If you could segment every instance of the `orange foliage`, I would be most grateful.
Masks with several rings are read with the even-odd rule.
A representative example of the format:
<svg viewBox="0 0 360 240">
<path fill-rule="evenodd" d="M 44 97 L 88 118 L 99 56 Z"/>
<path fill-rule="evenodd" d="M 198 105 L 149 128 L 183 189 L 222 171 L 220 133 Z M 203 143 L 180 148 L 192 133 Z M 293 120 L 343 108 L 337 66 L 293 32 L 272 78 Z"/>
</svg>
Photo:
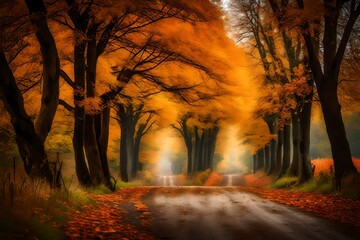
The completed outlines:
<svg viewBox="0 0 360 240">
<path fill-rule="evenodd" d="M 220 186 L 223 179 L 223 176 L 220 175 L 216 172 L 212 172 L 204 184 L 204 186 Z"/>
<path fill-rule="evenodd" d="M 265 174 L 261 172 L 255 173 L 257 174 L 244 175 L 244 183 L 243 185 L 247 186 L 264 188 L 265 187 L 269 186 L 273 181 L 273 177 L 272 176 L 268 176 Z"/>
<path fill-rule="evenodd" d="M 310 164 L 315 165 L 315 169 L 314 176 L 316 177 L 320 175 L 320 173 L 328 174 L 331 175 L 331 167 L 333 168 L 334 165 L 333 160 L 334 159 L 314 159 L 316 160 L 312 160 Z M 360 159 L 358 158 L 353 157 L 352 159 L 354 164 L 360 174 Z"/>
<path fill-rule="evenodd" d="M 278 203 L 287 205 L 298 208 L 304 211 L 313 213 L 318 216 L 354 225 L 360 227 L 360 200 L 356 200 L 343 198 L 333 195 L 325 195 L 318 193 L 299 192 L 286 190 L 264 189 L 249 187 L 239 187 L 239 189 L 253 193 L 261 197 Z"/>
<path fill-rule="evenodd" d="M 82 207 L 81 211 L 74 210 L 69 213 L 70 219 L 63 228 L 67 236 L 71 239 L 155 239 L 144 229 L 141 230 L 133 225 L 133 221 L 129 222 L 129 212 L 126 206 L 130 205 L 135 208 L 136 214 L 132 213 L 131 218 L 134 218 L 142 227 L 149 226 L 149 221 L 150 213 L 147 206 L 141 202 L 142 197 L 150 192 L 150 188 L 144 187 L 138 187 L 134 188 L 128 188 L 122 189 L 115 193 L 103 195 L 97 195 L 91 194 L 91 197 L 96 200 L 95 204 L 86 205 Z"/>
</svg>

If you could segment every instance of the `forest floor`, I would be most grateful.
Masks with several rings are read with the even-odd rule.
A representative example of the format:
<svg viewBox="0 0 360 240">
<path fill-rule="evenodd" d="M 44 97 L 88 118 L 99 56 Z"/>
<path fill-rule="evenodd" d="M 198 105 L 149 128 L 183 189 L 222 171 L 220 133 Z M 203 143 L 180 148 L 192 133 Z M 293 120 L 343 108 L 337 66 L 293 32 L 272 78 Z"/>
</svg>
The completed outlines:
<svg viewBox="0 0 360 240">
<path fill-rule="evenodd" d="M 124 188 L 112 194 L 99 195 L 91 194 L 96 202 L 85 206 L 80 210 L 74 210 L 69 213 L 69 221 L 61 228 L 70 239 L 237 239 L 241 238 L 250 239 L 360 239 L 360 201 L 342 198 L 334 195 L 326 195 L 285 190 L 265 189 L 250 187 L 134 187 Z"/>
</svg>

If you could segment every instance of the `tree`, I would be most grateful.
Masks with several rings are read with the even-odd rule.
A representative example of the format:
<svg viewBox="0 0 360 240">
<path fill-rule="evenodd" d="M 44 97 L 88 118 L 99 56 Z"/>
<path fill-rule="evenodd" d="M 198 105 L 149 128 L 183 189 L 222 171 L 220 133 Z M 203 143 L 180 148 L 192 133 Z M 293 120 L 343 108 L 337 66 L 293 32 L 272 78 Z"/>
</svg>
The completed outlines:
<svg viewBox="0 0 360 240">
<path fill-rule="evenodd" d="M 300 148 L 300 145 L 305 146 L 310 143 L 310 124 L 311 108 L 313 92 L 313 79 L 308 73 L 307 56 L 304 51 L 304 44 L 297 30 L 291 27 L 291 19 L 287 13 L 291 6 L 290 1 L 281 1 L 269 0 L 267 6 L 266 1 L 255 0 L 237 2 L 236 8 L 241 8 L 243 16 L 239 21 L 239 25 L 244 26 L 243 30 L 239 32 L 239 37 L 248 40 L 247 42 L 252 48 L 256 48 L 259 52 L 254 58 L 259 59 L 265 72 L 264 82 L 263 85 L 280 84 L 276 95 L 272 96 L 267 93 L 259 103 L 260 107 L 256 112 L 257 117 L 261 116 L 267 123 L 272 134 L 278 131 L 278 143 L 284 134 L 284 145 L 277 147 L 277 163 L 274 168 L 271 163 L 268 169 L 268 173 L 272 173 L 275 168 L 277 175 L 281 176 L 288 172 L 292 175 L 300 175 L 301 181 L 306 181 L 311 175 L 311 170 L 309 173 L 309 154 L 308 147 L 304 147 Z M 289 169 L 290 159 L 290 134 L 291 130 L 293 137 L 293 160 Z M 262 105 L 271 99 L 274 105 L 270 107 L 270 111 L 265 109 Z M 277 115 L 278 125 L 277 130 L 273 127 L 275 123 L 273 114 Z M 275 160 L 275 150 L 272 150 L 274 154 L 270 154 L 270 160 Z M 282 53 L 284 48 L 286 56 Z M 303 171 L 298 171 L 300 167 Z M 274 145 L 271 149 L 275 149 Z"/>
<path fill-rule="evenodd" d="M 313 44 L 314 35 L 311 34 L 313 28 L 321 28 L 317 21 L 311 21 L 306 18 L 302 24 L 302 33 L 307 49 L 309 59 L 309 63 L 316 85 L 320 101 L 328 135 L 330 142 L 332 154 L 334 160 L 335 176 L 337 188 L 341 188 L 341 179 L 346 175 L 357 172 L 352 161 L 350 148 L 347 139 L 344 124 L 342 119 L 341 106 L 338 99 L 338 88 L 339 74 L 341 69 L 341 65 L 352 30 L 360 14 L 360 5 L 356 0 L 346 1 L 337 0 L 335 1 L 324 1 L 323 5 L 324 11 L 320 21 L 324 21 L 323 36 L 323 53 L 321 58 L 317 53 L 317 46 Z M 343 10 L 347 10 L 349 14 L 344 28 L 341 34 L 338 27 L 339 18 Z M 298 6 L 302 11 L 306 11 L 306 7 L 303 0 L 297 0 Z M 338 36 L 342 34 L 339 42 Z"/>
<path fill-rule="evenodd" d="M 183 138 L 184 139 L 187 150 L 187 174 L 189 174 L 193 171 L 194 163 L 193 159 L 194 143 L 194 133 L 192 128 L 189 128 L 187 124 L 188 120 L 194 116 L 194 114 L 190 112 L 189 112 L 185 114 L 184 114 L 178 122 L 179 126 L 179 127 L 172 125 L 172 127 L 179 131 Z"/>
<path fill-rule="evenodd" d="M 65 16 L 61 11 L 53 19 L 72 30 L 75 38 L 74 47 L 74 81 L 62 70 L 62 76 L 74 89 L 74 102 L 75 106 L 74 113 L 75 124 L 73 141 L 77 173 L 81 183 L 85 185 L 98 184 L 104 181 L 110 184 L 109 174 L 106 157 L 108 125 L 110 114 L 109 108 L 117 95 L 121 93 L 130 81 L 147 81 L 151 87 L 156 86 L 157 90 L 176 93 L 180 98 L 183 89 L 174 84 L 168 84 L 160 77 L 153 73 L 161 64 L 175 60 L 181 64 L 187 64 L 204 71 L 202 66 L 178 53 L 168 50 L 150 27 L 153 24 L 169 18 L 177 18 L 186 20 L 192 16 L 191 10 L 182 5 L 178 5 L 167 1 L 153 1 L 129 2 L 112 6 L 103 1 L 77 2 L 79 1 L 67 0 L 68 5 Z M 112 71 L 117 77 L 118 83 L 107 91 L 100 93 L 95 87 L 97 83 L 96 73 L 98 60 L 103 54 L 118 55 L 121 63 L 112 65 Z M 105 13 L 110 11 L 110 19 Z M 114 7 L 118 11 L 113 11 Z M 86 165 L 85 154 L 87 161 Z"/>
<path fill-rule="evenodd" d="M 151 128 L 155 121 L 150 122 L 156 112 L 149 110 L 144 110 L 144 104 L 135 105 L 134 103 L 126 103 L 117 102 L 116 105 L 116 118 L 120 126 L 121 131 L 120 132 L 120 176 L 122 181 L 129 182 L 129 172 L 132 179 L 136 177 L 137 172 L 142 169 L 142 165 L 139 160 L 140 147 L 141 139 Z M 144 122 L 140 122 L 138 121 L 146 115 L 148 115 Z"/>
<path fill-rule="evenodd" d="M 179 126 L 173 125 L 171 126 L 178 131 L 184 139 L 187 150 L 187 172 L 188 174 L 195 171 L 203 171 L 207 169 L 213 169 L 213 163 L 215 150 L 216 146 L 217 136 L 220 129 L 219 124 L 221 118 L 213 118 L 210 114 L 200 115 L 202 114 L 196 115 L 191 112 L 187 112 L 182 116 L 178 122 Z M 188 120 L 195 117 L 198 123 L 193 126 L 189 126 Z"/>
<path fill-rule="evenodd" d="M 45 177 L 49 183 L 59 185 L 59 179 L 53 176 L 46 154 L 44 146 L 44 142 L 50 130 L 58 106 L 59 88 L 59 60 L 56 45 L 47 23 L 47 10 L 42 0 L 26 1 L 25 2 L 30 14 L 30 21 L 36 30 L 35 34 L 40 46 L 43 65 L 43 80 L 42 78 L 43 88 L 41 106 L 39 113 L 34 124 L 27 114 L 24 105 L 24 99 L 18 87 L 14 76 L 5 55 L 4 42 L 0 48 L 0 71 L 2 75 L 0 89 L 2 99 L 7 110 L 10 115 L 12 124 L 16 134 L 16 140 L 21 158 L 22 158 L 26 172 L 32 176 L 38 176 Z M 1 36 L 5 39 L 9 36 Z"/>
<path fill-rule="evenodd" d="M 310 131 L 310 123 L 313 92 L 313 77 L 309 74 L 310 70 L 308 66 L 308 58 L 303 46 L 304 44 L 299 37 L 300 33 L 292 28 L 291 18 L 289 13 L 291 10 L 291 5 L 290 1 L 284 1 L 280 2 L 275 0 L 269 0 L 272 11 L 277 21 L 279 30 L 281 31 L 281 36 L 286 53 L 289 65 L 293 87 L 289 92 L 292 92 L 296 101 L 296 107 L 291 110 L 293 142 L 293 160 L 289 169 L 289 175 L 299 176 L 299 183 L 305 182 L 312 177 L 309 159 Z M 316 38 L 318 38 L 319 32 L 315 29 Z"/>
</svg>

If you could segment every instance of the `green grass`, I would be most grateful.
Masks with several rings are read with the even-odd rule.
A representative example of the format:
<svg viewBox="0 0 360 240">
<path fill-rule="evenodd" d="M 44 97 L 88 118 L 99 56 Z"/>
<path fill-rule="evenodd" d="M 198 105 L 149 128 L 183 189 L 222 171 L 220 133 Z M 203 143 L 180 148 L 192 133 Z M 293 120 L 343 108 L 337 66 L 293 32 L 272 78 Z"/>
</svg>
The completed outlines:
<svg viewBox="0 0 360 240">
<path fill-rule="evenodd" d="M 116 189 L 119 189 L 129 187 L 141 186 L 143 185 L 141 181 L 134 181 L 128 182 L 118 181 L 116 185 Z"/>
<path fill-rule="evenodd" d="M 270 187 L 273 188 L 277 189 L 286 188 L 290 188 L 294 185 L 295 185 L 298 179 L 296 178 L 298 177 L 283 177 L 279 179 Z"/>
<path fill-rule="evenodd" d="M 330 176 L 325 174 L 321 174 L 317 177 L 313 178 L 306 182 L 301 184 L 298 184 L 298 178 L 296 177 L 284 177 L 277 180 L 274 184 L 270 186 L 270 188 L 281 189 L 289 189 L 304 192 L 321 193 L 326 194 L 330 194 L 335 193 L 335 187 L 334 189 L 333 178 Z"/>
<path fill-rule="evenodd" d="M 102 194 L 110 192 L 105 186 L 85 190 L 81 188 L 74 189 L 70 187 L 71 183 L 71 179 L 65 179 L 65 186 L 61 189 L 51 188 L 42 180 L 32 180 L 28 179 L 24 180 L 19 179 L 14 182 L 10 172 L 1 172 L 1 179 L 6 179 L 5 184 L 0 183 L 0 238 L 11 239 L 15 239 L 27 237 L 37 239 L 66 239 L 61 230 L 54 228 L 52 223 L 56 223 L 56 226 L 64 224 L 68 219 L 67 212 L 72 209 L 80 209 L 85 205 L 93 204 L 96 201 L 90 197 L 89 192 L 97 194 Z M 11 190 L 10 185 L 14 186 L 12 195 Z M 11 204 L 11 196 L 14 196 L 14 200 Z M 7 176 L 10 174 L 9 179 Z"/>
<path fill-rule="evenodd" d="M 101 185 L 94 187 L 85 188 L 85 191 L 89 193 L 91 193 L 97 195 L 108 194 L 113 192 L 109 189 L 109 188 L 102 184 L 103 185 Z"/>
</svg>

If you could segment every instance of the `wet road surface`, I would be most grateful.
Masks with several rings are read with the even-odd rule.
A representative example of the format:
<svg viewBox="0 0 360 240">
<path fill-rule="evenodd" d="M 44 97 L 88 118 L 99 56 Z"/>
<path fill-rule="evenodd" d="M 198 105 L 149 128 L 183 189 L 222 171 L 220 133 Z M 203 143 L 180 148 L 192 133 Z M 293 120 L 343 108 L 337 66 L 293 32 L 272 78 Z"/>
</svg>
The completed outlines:
<svg viewBox="0 0 360 240">
<path fill-rule="evenodd" d="M 360 239 L 360 234 L 359 230 L 347 225 L 319 218 L 310 214 L 301 212 L 296 209 L 269 201 L 249 193 L 239 191 L 231 187 L 170 187 L 156 189 L 146 197 L 145 202 L 149 207 L 151 213 L 151 217 L 149 229 L 156 238 L 163 239 L 239 239 L 279 239 L 283 240 L 288 239 L 300 240 L 313 239 L 332 239 L 336 240 L 349 239 Z"/>
</svg>

